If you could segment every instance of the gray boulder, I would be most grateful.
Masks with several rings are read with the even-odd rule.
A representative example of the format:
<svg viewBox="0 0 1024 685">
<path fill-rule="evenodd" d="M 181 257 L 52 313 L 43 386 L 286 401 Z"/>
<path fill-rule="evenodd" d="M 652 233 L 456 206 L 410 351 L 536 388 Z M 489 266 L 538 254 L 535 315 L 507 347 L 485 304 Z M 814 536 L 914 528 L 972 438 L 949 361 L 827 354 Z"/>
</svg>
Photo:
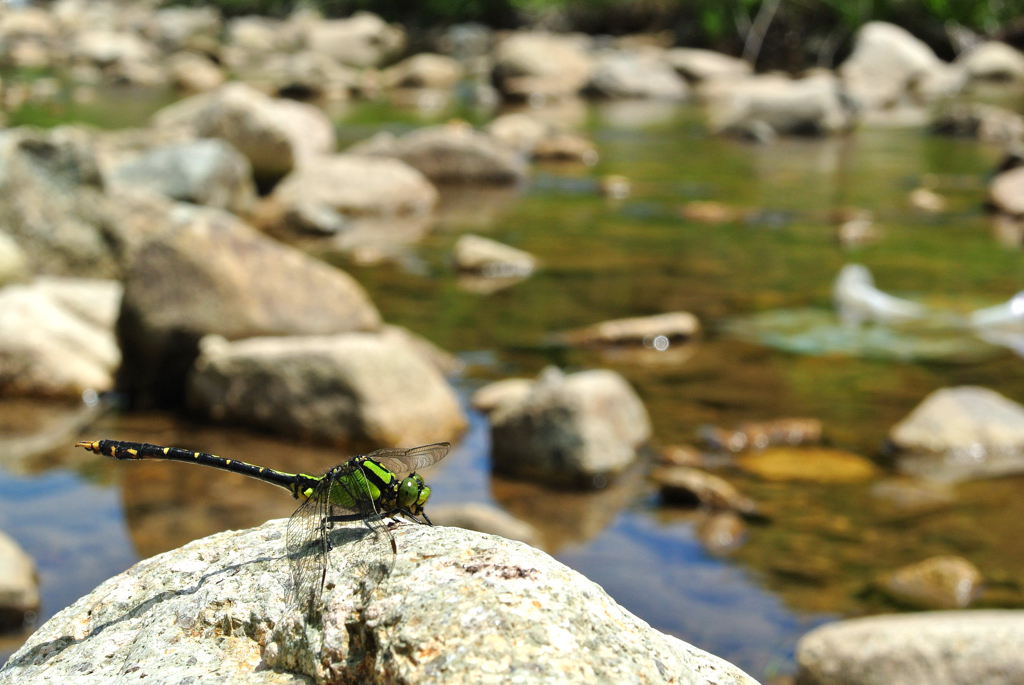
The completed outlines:
<svg viewBox="0 0 1024 685">
<path fill-rule="evenodd" d="M 753 71 L 749 63 L 744 60 L 713 51 L 693 48 L 673 48 L 665 51 L 665 61 L 689 81 L 700 82 L 723 78 L 741 78 L 751 75 Z"/>
<path fill-rule="evenodd" d="M 325 114 L 314 106 L 289 100 L 273 99 L 242 83 L 231 82 L 214 91 L 193 96 L 160 110 L 153 118 L 153 127 L 180 131 L 186 136 L 205 138 L 223 138 L 249 159 L 258 180 L 276 180 L 311 158 L 334 152 L 336 141 L 333 125 Z"/>
<path fill-rule="evenodd" d="M 594 370 L 565 375 L 558 368 L 550 367 L 544 370 L 527 395 L 518 402 L 503 402 L 490 414 L 493 468 L 500 473 L 542 481 L 598 488 L 636 459 L 636 449 L 650 437 L 651 425 L 645 407 L 635 392 L 621 376 L 609 370 Z"/>
<path fill-rule="evenodd" d="M 125 278 L 125 297 L 118 328 L 125 360 L 119 378 L 124 389 L 138 393 L 136 399 L 141 405 L 176 404 L 184 388 L 167 379 L 178 379 L 182 383 L 197 354 L 199 338 L 211 333 L 234 339 L 265 335 L 319 335 L 380 328 L 380 315 L 360 285 L 344 272 L 261 234 L 232 215 L 222 211 L 178 203 L 169 214 L 170 227 L 139 248 Z"/>
<path fill-rule="evenodd" d="M 188 51 L 183 51 L 172 54 L 166 61 L 172 85 L 186 93 L 201 93 L 214 90 L 223 84 L 225 80 L 225 75 L 221 68 L 205 55 Z"/>
<path fill-rule="evenodd" d="M 936 685 L 1010 685 L 1024 680 L 1024 611 L 985 610 L 936 612 L 875 616 L 842 621 L 817 628 L 801 638 L 795 651 L 799 667 L 798 682 L 810 685 Z"/>
<path fill-rule="evenodd" d="M 215 420 L 252 425 L 290 436 L 341 444 L 367 444 L 383 447 L 411 446 L 455 439 L 467 425 L 456 395 L 437 368 L 400 337 L 366 333 L 350 333 L 332 336 L 301 336 L 252 338 L 231 343 L 218 336 L 205 337 L 189 383 L 190 402 Z"/>
<path fill-rule="evenodd" d="M 249 160 L 230 144 L 220 139 L 203 139 L 197 141 L 152 149 L 137 158 L 125 162 L 111 172 L 107 180 L 111 186 L 138 186 L 157 192 L 175 200 L 185 201 L 242 214 L 251 210 L 256 200 L 256 188 Z"/>
<path fill-rule="evenodd" d="M 1001 173 L 991 180 L 989 188 L 989 198 L 992 204 L 1000 211 L 1013 215 L 1024 215 L 1024 167 L 1017 167 Z M 1021 122 L 1024 124 L 1024 117 Z"/>
<path fill-rule="evenodd" d="M 341 64 L 361 68 L 382 66 L 388 59 L 400 53 L 405 46 L 406 38 L 404 30 L 399 26 L 387 23 L 377 15 L 367 12 L 357 12 L 347 19 L 327 20 L 312 20 L 305 29 L 306 43 L 311 50 L 325 54 Z"/>
<path fill-rule="evenodd" d="M 546 99 L 555 99 L 573 96 L 588 84 L 594 69 L 594 59 L 587 52 L 587 37 L 579 35 L 563 35 L 537 31 L 521 31 L 512 34 L 499 43 L 494 51 L 494 75 L 502 92 L 509 96 L 542 102 Z"/>
<path fill-rule="evenodd" d="M 987 41 L 975 46 L 958 57 L 955 64 L 962 68 L 966 74 L 968 79 L 975 80 L 998 81 L 1019 81 L 1024 80 L 1024 54 L 1003 42 L 995 41 Z"/>
<path fill-rule="evenodd" d="M 301 213 L 303 207 L 322 207 L 347 217 L 365 216 L 388 217 L 429 214 L 438 201 L 438 192 L 422 173 L 400 160 L 347 153 L 321 157 L 290 173 L 275 188 L 269 199 L 266 211 L 282 218 L 275 223 L 287 222 L 290 215 Z"/>
<path fill-rule="evenodd" d="M 104 391 L 112 388 L 121 357 L 114 334 L 114 326 L 120 306 L 122 287 L 118 281 L 63 278 L 40 278 L 30 284 L 16 284 L 0 289 L 0 394 L 78 398 L 87 390 Z"/>
<path fill-rule="evenodd" d="M 0 530 L 0 631 L 20 631 L 23 627 L 27 614 L 38 611 L 40 603 L 37 572 L 33 560 L 16 542 L 5 533 Z"/>
<path fill-rule="evenodd" d="M 819 73 L 798 80 L 772 74 L 743 79 L 714 80 L 703 87 L 702 96 L 706 102 L 710 127 L 714 133 L 731 133 L 761 138 L 765 135 L 759 129 L 766 129 L 768 137 L 774 134 L 788 134 L 821 135 L 842 131 L 851 125 L 852 117 L 840 95 L 839 82 L 830 74 Z"/>
<path fill-rule="evenodd" d="M 0 683 L 25 685 L 73 678 L 109 681 L 128 676 L 158 683 L 226 681 L 252 683 L 355 682 L 476 683 L 491 679 L 521 679 L 523 683 L 587 682 L 755 685 L 755 681 L 729 663 L 654 629 L 615 603 L 600 587 L 540 551 L 521 543 L 454 528 L 401 525 L 394 530 L 398 556 L 388 579 L 375 586 L 357 573 L 366 564 L 365 545 L 351 538 L 364 529 L 359 523 L 341 526 L 326 579 L 322 622 L 309 621 L 291 602 L 291 577 L 284 551 L 285 520 L 273 520 L 256 529 L 220 533 L 146 560 L 108 581 L 49 621 L 0 669 Z"/>
<path fill-rule="evenodd" d="M 688 89 L 686 81 L 668 64 L 655 54 L 623 52 L 612 52 L 598 57 L 588 87 L 589 91 L 600 96 L 615 99 L 637 98 L 673 101 L 681 101 L 687 97 Z"/>
<path fill-rule="evenodd" d="M 476 130 L 464 122 L 444 125 L 424 127 L 399 138 L 385 131 L 346 150 L 350 154 L 395 157 L 415 168 L 435 183 L 516 183 L 526 178 L 529 169 L 521 156 L 492 137 Z"/>
<path fill-rule="evenodd" d="M 898 603 L 920 609 L 961 609 L 967 607 L 980 594 L 982 575 L 975 565 L 960 556 L 937 556 L 899 568 L 879 579 L 879 588 Z"/>
<path fill-rule="evenodd" d="M 853 52 L 839 69 L 845 91 L 862 110 L 877 110 L 896 109 L 909 105 L 927 104 L 941 97 L 955 94 L 963 86 L 963 71 L 940 60 L 928 46 L 901 27 L 881 21 L 872 21 L 862 25 L 855 38 Z"/>
<path fill-rule="evenodd" d="M 120 275 L 123 244 L 115 226 L 110 225 L 110 206 L 103 189 L 91 138 L 80 129 L 63 127 L 48 131 L 23 128 L 0 131 L 0 224 L 24 254 L 29 272 L 62 275 L 85 275 L 97 277 L 114 277 Z"/>
<path fill-rule="evenodd" d="M 464 76 L 464 67 L 456 60 L 449 56 L 427 53 L 420 53 L 404 60 L 382 72 L 381 79 L 384 86 L 390 88 L 426 88 L 449 89 L 455 86 Z"/>
<path fill-rule="evenodd" d="M 915 474 L 954 480 L 975 476 L 988 476 L 1019 472 L 1024 468 L 1024 407 L 991 389 L 974 386 L 961 386 L 936 390 L 923 400 L 909 415 L 890 430 L 889 439 L 902 454 L 899 464 L 902 469 Z"/>
</svg>

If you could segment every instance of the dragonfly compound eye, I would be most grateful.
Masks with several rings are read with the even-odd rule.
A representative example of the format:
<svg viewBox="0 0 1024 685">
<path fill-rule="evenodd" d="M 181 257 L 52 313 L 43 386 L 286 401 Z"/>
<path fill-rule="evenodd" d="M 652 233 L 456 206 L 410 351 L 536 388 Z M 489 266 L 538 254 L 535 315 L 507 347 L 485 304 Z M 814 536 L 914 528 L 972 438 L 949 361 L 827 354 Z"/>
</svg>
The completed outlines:
<svg viewBox="0 0 1024 685">
<path fill-rule="evenodd" d="M 400 485 L 398 498 L 400 506 L 407 509 L 417 503 L 420 496 L 420 492 L 423 485 L 422 479 L 416 474 L 412 474 L 404 479 Z"/>
</svg>

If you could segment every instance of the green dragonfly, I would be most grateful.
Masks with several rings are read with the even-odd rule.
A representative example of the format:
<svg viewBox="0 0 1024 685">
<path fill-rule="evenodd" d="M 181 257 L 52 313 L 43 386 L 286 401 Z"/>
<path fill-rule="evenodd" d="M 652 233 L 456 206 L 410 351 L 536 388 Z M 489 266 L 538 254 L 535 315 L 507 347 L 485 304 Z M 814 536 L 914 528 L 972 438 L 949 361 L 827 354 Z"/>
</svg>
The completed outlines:
<svg viewBox="0 0 1024 685">
<path fill-rule="evenodd" d="M 354 457 L 319 476 L 287 473 L 205 453 L 143 443 L 107 440 L 77 442 L 76 446 L 119 460 L 159 459 L 193 463 L 241 474 L 285 488 L 296 498 L 304 500 L 288 521 L 286 536 L 286 546 L 291 562 L 295 600 L 311 615 L 319 611 L 332 545 L 330 532 L 335 523 L 362 520 L 367 526 L 375 563 L 383 576 L 390 572 L 398 548 L 384 519 L 402 515 L 416 522 L 432 525 L 423 508 L 432 491 L 416 471 L 437 462 L 449 453 L 451 445 L 445 442 L 409 448 L 387 448 Z M 412 471 L 402 480 L 396 474 Z"/>
</svg>

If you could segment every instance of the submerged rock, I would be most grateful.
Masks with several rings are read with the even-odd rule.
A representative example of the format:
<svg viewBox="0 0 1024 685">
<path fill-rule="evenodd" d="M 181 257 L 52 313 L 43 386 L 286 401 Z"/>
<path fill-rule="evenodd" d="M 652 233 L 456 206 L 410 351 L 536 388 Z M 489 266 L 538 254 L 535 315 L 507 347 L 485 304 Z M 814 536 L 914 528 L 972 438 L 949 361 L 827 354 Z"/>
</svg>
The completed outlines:
<svg viewBox="0 0 1024 685">
<path fill-rule="evenodd" d="M 80 398 L 86 390 L 104 391 L 112 389 L 121 358 L 114 332 L 123 290 L 120 282 L 109 280 L 62 278 L 38 278 L 30 284 L 12 284 L 0 290 L 0 393 L 11 395 Z"/>
<path fill-rule="evenodd" d="M 0 531 L 0 632 L 4 632 L 21 630 L 28 614 L 38 611 L 40 604 L 38 577 L 34 562 L 20 546 L 4 532 Z"/>
<path fill-rule="evenodd" d="M 811 685 L 974 685 L 980 682 L 1005 685 L 1024 681 L 1024 610 L 986 610 L 917 613 L 877 616 L 840 621 L 817 628 L 801 638 L 796 649 L 796 659 L 799 667 L 798 682 Z"/>
<path fill-rule="evenodd" d="M 979 594 L 982 577 L 980 572 L 972 563 L 961 557 L 953 556 L 937 556 L 899 569 L 882 577 L 878 583 L 879 588 L 898 603 L 920 609 L 961 609 L 967 607 Z"/>
<path fill-rule="evenodd" d="M 365 529 L 360 523 L 338 527 L 325 587 L 322 622 L 309 621 L 292 603 L 288 558 L 283 553 L 286 521 L 275 520 L 255 529 L 220 533 L 144 561 L 108 581 L 43 625 L 0 671 L 0 684 L 29 684 L 72 677 L 105 680 L 146 675 L 148 680 L 178 683 L 183 680 L 276 683 L 295 682 L 296 677 L 313 682 L 465 683 L 522 678 L 524 683 L 572 682 L 665 683 L 756 685 L 754 680 L 731 664 L 653 629 L 615 603 L 600 587 L 545 554 L 522 543 L 455 528 L 401 525 L 394 530 L 398 556 L 388 579 L 376 585 L 355 573 L 366 560 L 366 546 L 351 538 Z"/>
<path fill-rule="evenodd" d="M 622 346 L 640 346 L 666 349 L 671 345 L 684 344 L 693 340 L 700 334 L 700 323 L 696 316 L 688 312 L 671 312 L 663 314 L 606 321 L 585 328 L 567 332 L 564 336 L 565 340 L 573 345 Z"/>
<path fill-rule="evenodd" d="M 738 548 L 745 542 L 747 535 L 747 528 L 742 518 L 732 511 L 718 511 L 707 516 L 700 521 L 696 528 L 697 536 L 706 550 L 711 554 L 720 556 L 727 555 Z"/>
<path fill-rule="evenodd" d="M 503 402 L 490 414 L 493 468 L 500 473 L 547 482 L 563 483 L 589 487 L 600 487 L 635 460 L 637 448 L 651 436 L 651 425 L 645 407 L 635 392 L 621 376 L 609 370 L 594 370 L 565 375 L 558 368 L 550 367 L 542 372 L 528 394 L 515 402 Z"/>
<path fill-rule="evenodd" d="M 465 429 L 467 423 L 457 398 L 439 370 L 400 336 L 369 333 L 350 333 L 331 336 L 297 336 L 251 338 L 231 343 L 216 335 L 203 339 L 189 384 L 190 402 L 215 420 L 252 425 L 289 436 L 343 444 L 369 444 L 382 447 L 411 446 L 453 440 Z"/>
<path fill-rule="evenodd" d="M 778 447 L 744 455 L 737 460 L 740 467 L 744 470 L 767 480 L 776 481 L 805 481 L 823 483 L 853 483 L 871 480 L 877 475 L 878 470 L 871 460 L 852 453 L 837 450 L 818 448 L 786 448 Z"/>
<path fill-rule="evenodd" d="M 793 446 L 820 443 L 822 435 L 823 426 L 821 421 L 813 418 L 785 418 L 762 422 L 741 424 L 736 430 L 728 430 L 713 426 L 702 426 L 699 430 L 699 437 L 710 449 L 722 451 L 737 452 L 747 449 L 764 449 L 770 446 Z"/>
<path fill-rule="evenodd" d="M 666 466 L 657 468 L 650 476 L 659 485 L 662 499 L 670 503 L 689 505 L 697 505 L 717 510 L 730 510 L 743 514 L 756 514 L 756 506 L 753 500 L 743 495 L 731 484 L 719 477 L 694 468 L 683 466 Z"/>
</svg>

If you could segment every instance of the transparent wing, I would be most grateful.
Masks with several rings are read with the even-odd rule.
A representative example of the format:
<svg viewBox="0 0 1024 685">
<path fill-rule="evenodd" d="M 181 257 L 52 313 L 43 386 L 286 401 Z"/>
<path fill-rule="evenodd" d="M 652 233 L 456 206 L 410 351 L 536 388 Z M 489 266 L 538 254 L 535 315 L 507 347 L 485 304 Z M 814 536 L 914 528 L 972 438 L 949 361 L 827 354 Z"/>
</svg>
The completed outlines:
<svg viewBox="0 0 1024 685">
<path fill-rule="evenodd" d="M 386 468 L 396 473 L 418 470 L 434 463 L 445 457 L 451 449 L 451 444 L 446 442 L 432 444 L 409 448 L 387 448 L 374 451 L 365 456 L 376 461 Z"/>
<path fill-rule="evenodd" d="M 324 477 L 315 488 L 313 494 L 297 508 L 289 520 L 286 532 L 286 548 L 290 559 L 293 583 L 293 595 L 295 602 L 302 610 L 312 614 L 319 611 L 324 581 L 328 562 L 329 542 L 327 524 L 330 483 Z"/>
</svg>

